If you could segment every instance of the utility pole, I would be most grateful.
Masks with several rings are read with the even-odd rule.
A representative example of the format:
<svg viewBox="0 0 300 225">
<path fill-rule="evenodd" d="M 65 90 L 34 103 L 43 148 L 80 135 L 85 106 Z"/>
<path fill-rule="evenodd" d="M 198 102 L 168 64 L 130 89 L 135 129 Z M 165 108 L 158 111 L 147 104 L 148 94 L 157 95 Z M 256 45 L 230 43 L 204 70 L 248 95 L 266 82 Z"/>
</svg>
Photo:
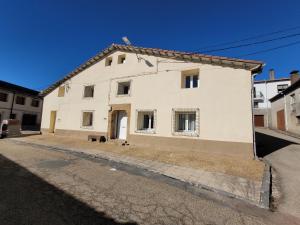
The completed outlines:
<svg viewBox="0 0 300 225">
<path fill-rule="evenodd" d="M 13 92 L 13 97 L 10 110 L 10 117 L 8 118 L 12 119 L 12 115 L 14 103 L 15 97 L 15 92 Z"/>
</svg>

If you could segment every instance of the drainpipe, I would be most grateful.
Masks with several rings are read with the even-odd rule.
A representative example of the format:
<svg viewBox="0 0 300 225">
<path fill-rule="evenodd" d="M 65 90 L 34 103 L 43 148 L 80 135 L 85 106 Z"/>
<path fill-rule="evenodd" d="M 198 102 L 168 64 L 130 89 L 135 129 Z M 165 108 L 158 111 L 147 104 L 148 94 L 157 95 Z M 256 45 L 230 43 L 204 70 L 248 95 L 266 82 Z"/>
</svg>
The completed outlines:
<svg viewBox="0 0 300 225">
<path fill-rule="evenodd" d="M 253 94 L 254 94 L 253 90 L 254 84 L 254 78 L 255 74 L 252 74 L 251 79 L 251 104 L 252 120 L 252 125 L 253 141 L 253 149 L 254 159 L 257 159 L 256 146 L 255 130 L 254 117 L 254 99 Z"/>
<path fill-rule="evenodd" d="M 284 93 L 284 110 L 285 124 L 286 131 L 288 131 L 288 124 L 287 121 L 288 123 L 287 118 L 287 107 L 286 100 L 286 96 Z"/>
<path fill-rule="evenodd" d="M 265 87 L 266 95 L 266 99 L 265 97 L 266 102 L 267 116 L 267 127 L 269 128 L 270 127 L 269 124 L 269 107 L 268 92 L 267 85 L 267 81 L 265 81 Z"/>
<path fill-rule="evenodd" d="M 11 106 L 10 110 L 10 114 L 9 118 L 11 119 L 12 117 L 13 109 L 15 96 L 15 92 L 13 92 L 13 97 Z"/>
</svg>

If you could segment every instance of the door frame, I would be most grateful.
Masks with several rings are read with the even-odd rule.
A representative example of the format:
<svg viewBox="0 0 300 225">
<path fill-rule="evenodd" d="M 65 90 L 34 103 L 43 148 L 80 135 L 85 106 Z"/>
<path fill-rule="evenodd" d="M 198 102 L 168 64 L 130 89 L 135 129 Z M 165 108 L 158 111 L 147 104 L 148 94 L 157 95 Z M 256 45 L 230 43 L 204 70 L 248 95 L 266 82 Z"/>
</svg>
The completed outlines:
<svg viewBox="0 0 300 225">
<path fill-rule="evenodd" d="M 56 122 L 57 111 L 51 111 L 50 114 L 50 120 L 49 129 L 49 133 L 53 133 L 55 132 L 55 128 Z"/>
<path fill-rule="evenodd" d="M 122 140 L 126 140 L 127 136 L 127 134 L 128 118 L 126 111 L 122 110 L 118 110 L 116 114 L 115 125 L 116 126 L 115 131 L 115 138 L 118 139 Z M 124 139 L 120 138 L 121 122 L 121 120 L 123 117 L 127 117 L 126 132 L 126 134 L 123 135 L 126 135 L 126 137 Z M 123 113 L 122 118 L 121 117 L 121 113 L 122 115 Z"/>
<path fill-rule="evenodd" d="M 130 139 L 129 138 L 130 128 L 131 108 L 131 104 L 112 104 L 114 105 L 110 105 L 110 109 L 108 112 L 108 121 L 107 136 L 108 140 L 111 139 L 117 139 L 118 137 L 116 134 L 116 124 L 118 120 L 117 121 L 118 116 L 117 118 L 118 111 L 125 111 L 125 112 L 127 116 L 127 127 L 126 140 Z"/>
<path fill-rule="evenodd" d="M 276 113 L 277 119 L 277 129 L 279 130 L 286 131 L 286 126 L 285 115 L 285 111 L 283 108 L 282 110 L 278 110 Z M 279 119 L 280 116 L 280 121 Z"/>
</svg>

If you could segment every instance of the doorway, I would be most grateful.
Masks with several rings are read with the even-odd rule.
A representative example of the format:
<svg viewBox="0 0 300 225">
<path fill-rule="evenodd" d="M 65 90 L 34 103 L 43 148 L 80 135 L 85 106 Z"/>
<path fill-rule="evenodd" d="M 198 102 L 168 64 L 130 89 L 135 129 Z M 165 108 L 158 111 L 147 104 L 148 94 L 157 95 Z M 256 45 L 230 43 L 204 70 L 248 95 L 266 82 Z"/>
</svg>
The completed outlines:
<svg viewBox="0 0 300 225">
<path fill-rule="evenodd" d="M 127 136 L 127 127 L 128 117 L 126 112 L 124 111 L 117 111 L 116 116 L 117 117 L 115 121 L 116 121 L 116 132 L 115 137 L 122 140 L 126 140 Z"/>
<path fill-rule="evenodd" d="M 49 131 L 50 133 L 54 133 L 55 129 L 56 117 L 56 111 L 51 111 L 50 118 L 50 122 Z"/>
<path fill-rule="evenodd" d="M 285 123 L 285 114 L 284 110 L 279 110 L 281 111 L 277 111 L 277 129 L 284 131 L 286 130 Z"/>
</svg>

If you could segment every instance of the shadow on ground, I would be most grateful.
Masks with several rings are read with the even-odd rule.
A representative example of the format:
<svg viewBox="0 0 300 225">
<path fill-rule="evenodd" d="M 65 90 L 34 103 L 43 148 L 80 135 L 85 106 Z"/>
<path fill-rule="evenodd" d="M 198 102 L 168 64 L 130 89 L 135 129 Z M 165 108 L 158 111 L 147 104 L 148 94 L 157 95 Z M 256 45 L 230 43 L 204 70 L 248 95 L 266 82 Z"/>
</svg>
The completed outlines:
<svg viewBox="0 0 300 225">
<path fill-rule="evenodd" d="M 13 225 L 23 225 L 27 224 L 34 225 L 90 225 L 99 224 L 112 225 L 129 224 L 133 225 L 137 223 L 119 223 L 105 215 L 105 213 L 95 211 L 94 209 L 70 195 L 43 180 L 24 168 L 0 154 L 0 224 Z"/>
<path fill-rule="evenodd" d="M 260 157 L 265 157 L 265 156 L 270 154 L 287 146 L 296 143 L 282 139 L 272 136 L 261 133 L 256 131 L 255 133 L 256 143 L 256 148 L 257 156 Z"/>
</svg>

